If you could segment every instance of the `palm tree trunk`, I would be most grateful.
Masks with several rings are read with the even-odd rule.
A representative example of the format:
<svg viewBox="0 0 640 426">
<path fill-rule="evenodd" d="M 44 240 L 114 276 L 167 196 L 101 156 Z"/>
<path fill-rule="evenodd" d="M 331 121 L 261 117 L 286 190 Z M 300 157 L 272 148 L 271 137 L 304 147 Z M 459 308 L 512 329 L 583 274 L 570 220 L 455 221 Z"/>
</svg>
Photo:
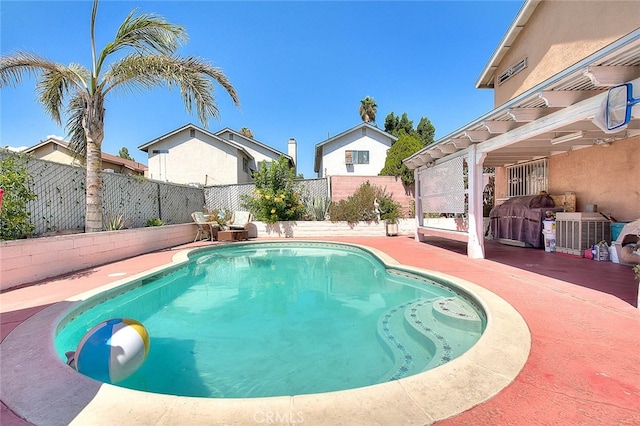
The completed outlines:
<svg viewBox="0 0 640 426">
<path fill-rule="evenodd" d="M 87 171 L 86 178 L 86 205 L 85 228 L 86 233 L 103 231 L 102 204 L 102 178 L 101 174 L 102 170 L 101 153 L 100 147 L 93 141 L 87 137 L 86 158 Z"/>
<path fill-rule="evenodd" d="M 102 192 L 103 187 L 102 176 L 101 145 L 104 137 L 104 115 L 103 98 L 99 95 L 95 95 L 87 101 L 83 122 L 86 138 L 86 165 L 87 169 L 86 182 L 86 202 L 85 233 L 103 231 Z"/>
</svg>

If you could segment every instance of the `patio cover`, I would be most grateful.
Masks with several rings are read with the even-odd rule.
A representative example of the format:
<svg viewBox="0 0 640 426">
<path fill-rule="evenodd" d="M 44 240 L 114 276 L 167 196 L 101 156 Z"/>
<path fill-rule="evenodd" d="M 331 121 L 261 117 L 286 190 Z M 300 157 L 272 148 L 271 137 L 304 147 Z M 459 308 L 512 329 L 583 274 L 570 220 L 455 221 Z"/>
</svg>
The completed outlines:
<svg viewBox="0 0 640 426">
<path fill-rule="evenodd" d="M 606 133 L 594 123 L 594 118 L 601 114 L 609 87 L 630 81 L 634 87 L 633 97 L 640 97 L 640 28 L 631 33 L 477 119 L 426 147 L 403 161 L 410 169 L 414 169 L 418 186 L 418 169 L 446 161 L 453 156 L 466 155 L 469 168 L 469 223 L 476 223 L 469 230 L 469 257 L 484 258 L 482 231 L 482 190 L 481 179 L 483 167 L 502 167 L 522 162 L 535 160 L 597 144 L 603 144 L 640 135 L 640 108 L 634 108 L 631 121 L 625 128 L 613 133 Z M 568 135 L 572 138 L 562 143 L 552 143 L 552 139 Z M 416 211 L 418 229 L 422 226 L 420 212 Z"/>
</svg>

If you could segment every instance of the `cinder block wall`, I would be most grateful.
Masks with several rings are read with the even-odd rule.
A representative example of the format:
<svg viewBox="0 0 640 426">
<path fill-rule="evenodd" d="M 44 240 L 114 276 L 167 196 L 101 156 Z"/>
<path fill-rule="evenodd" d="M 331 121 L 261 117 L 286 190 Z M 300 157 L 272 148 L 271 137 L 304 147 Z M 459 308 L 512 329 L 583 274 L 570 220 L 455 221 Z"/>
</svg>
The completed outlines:
<svg viewBox="0 0 640 426">
<path fill-rule="evenodd" d="M 195 223 L 174 225 L 82 234 L 75 234 L 41 238 L 6 241 L 0 241 L 0 291 L 21 285 L 119 260 L 154 251 L 187 243 L 193 241 L 196 231 Z"/>
</svg>

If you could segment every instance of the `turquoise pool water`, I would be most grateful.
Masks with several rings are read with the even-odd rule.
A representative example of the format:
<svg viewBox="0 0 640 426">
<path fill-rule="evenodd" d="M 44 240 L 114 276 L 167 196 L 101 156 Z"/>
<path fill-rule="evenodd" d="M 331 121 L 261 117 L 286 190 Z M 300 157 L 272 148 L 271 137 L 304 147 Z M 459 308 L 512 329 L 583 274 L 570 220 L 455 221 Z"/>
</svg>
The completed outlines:
<svg viewBox="0 0 640 426">
<path fill-rule="evenodd" d="M 61 323 L 54 343 L 62 360 L 66 351 L 74 350 L 82 337 L 92 326 L 106 319 L 117 317 L 132 317 L 143 323 L 150 334 L 151 346 L 148 358 L 137 372 L 116 385 L 144 391 L 185 396 L 232 398 L 305 394 L 355 388 L 401 378 L 436 367 L 462 354 L 478 340 L 485 326 L 485 316 L 470 298 L 455 292 L 447 285 L 399 268 L 389 269 L 368 251 L 347 244 L 293 243 L 260 243 L 220 245 L 190 253 L 188 263 L 83 302 L 83 306 L 75 307 Z"/>
</svg>

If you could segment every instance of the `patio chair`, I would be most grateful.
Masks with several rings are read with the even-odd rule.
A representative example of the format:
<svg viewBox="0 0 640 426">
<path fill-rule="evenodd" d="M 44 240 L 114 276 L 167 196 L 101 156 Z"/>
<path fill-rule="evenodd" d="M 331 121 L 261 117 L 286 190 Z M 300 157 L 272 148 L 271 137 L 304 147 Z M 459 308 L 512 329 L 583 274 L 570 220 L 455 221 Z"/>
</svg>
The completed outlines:
<svg viewBox="0 0 640 426">
<path fill-rule="evenodd" d="M 235 211 L 232 216 L 231 220 L 227 224 L 228 230 L 246 230 L 248 225 L 253 219 L 252 215 L 247 211 Z"/>
<path fill-rule="evenodd" d="M 208 235 L 209 238 L 212 242 L 217 234 L 217 230 L 220 225 L 216 222 L 208 222 L 203 212 L 193 212 L 191 215 L 194 222 L 198 227 L 197 233 L 194 242 L 195 242 L 204 238 Z"/>
</svg>

